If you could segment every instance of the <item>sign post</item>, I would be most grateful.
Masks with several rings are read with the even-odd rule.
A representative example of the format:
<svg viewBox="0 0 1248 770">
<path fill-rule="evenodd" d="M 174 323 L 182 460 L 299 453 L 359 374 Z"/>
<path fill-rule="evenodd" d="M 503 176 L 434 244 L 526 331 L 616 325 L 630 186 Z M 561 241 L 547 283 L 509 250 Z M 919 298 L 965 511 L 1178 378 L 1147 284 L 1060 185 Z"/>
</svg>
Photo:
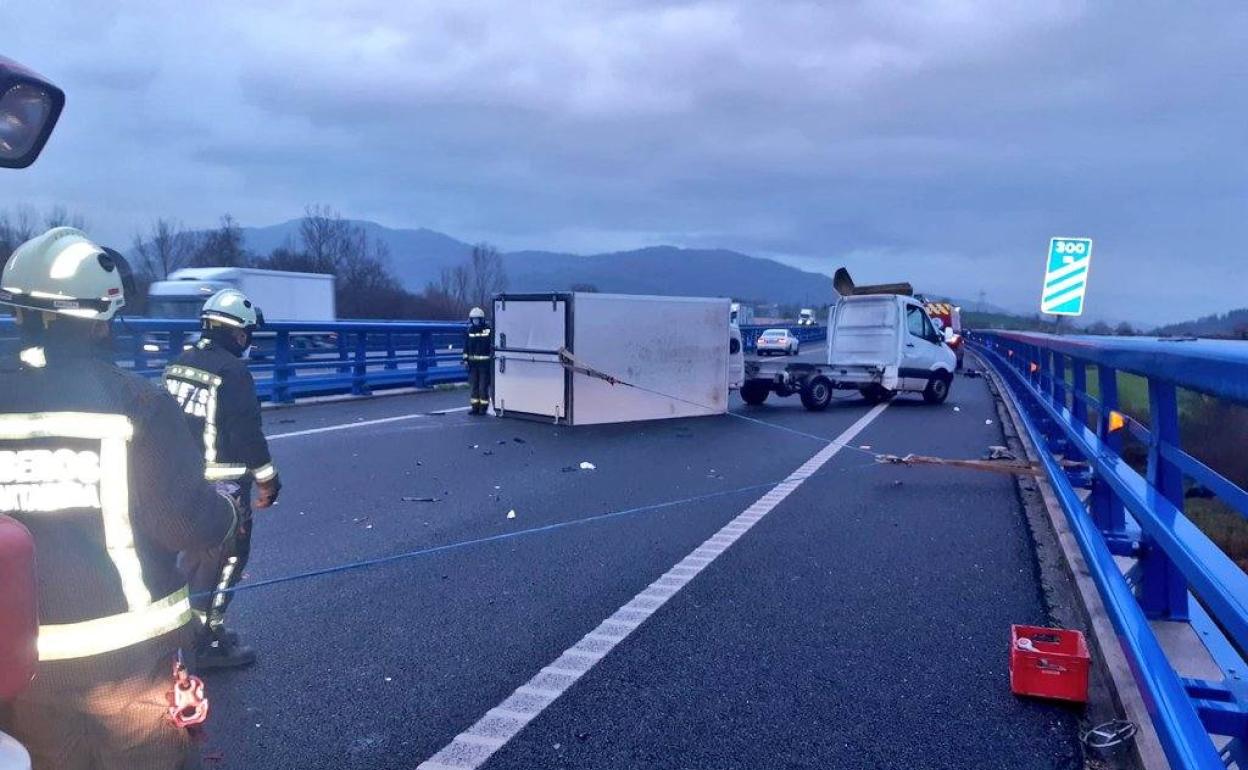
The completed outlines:
<svg viewBox="0 0 1248 770">
<path fill-rule="evenodd" d="M 1091 238 L 1068 238 L 1056 237 L 1051 239 L 1047 261 L 1041 303 L 1041 312 L 1048 314 L 1077 316 L 1083 313 L 1088 274 L 1093 244 Z"/>
</svg>

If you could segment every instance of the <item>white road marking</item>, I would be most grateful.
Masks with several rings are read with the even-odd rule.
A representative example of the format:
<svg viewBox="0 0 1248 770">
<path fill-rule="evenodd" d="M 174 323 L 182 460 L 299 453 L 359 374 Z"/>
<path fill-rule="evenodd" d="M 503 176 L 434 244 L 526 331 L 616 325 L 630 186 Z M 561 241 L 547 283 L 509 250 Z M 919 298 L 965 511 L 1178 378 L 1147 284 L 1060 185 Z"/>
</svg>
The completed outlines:
<svg viewBox="0 0 1248 770">
<path fill-rule="evenodd" d="M 508 697 L 430 758 L 418 766 L 417 770 L 474 770 L 483 764 L 638 627 L 733 543 L 836 455 L 846 443 L 863 430 L 888 407 L 886 402 L 876 406 L 767 493 L 586 635 Z"/>
<path fill-rule="evenodd" d="M 270 435 L 265 438 L 271 440 L 282 439 L 351 429 L 422 418 L 432 414 L 439 415 L 469 411 L 470 407 L 461 407 L 430 412 L 423 412 L 333 425 Z"/>
</svg>

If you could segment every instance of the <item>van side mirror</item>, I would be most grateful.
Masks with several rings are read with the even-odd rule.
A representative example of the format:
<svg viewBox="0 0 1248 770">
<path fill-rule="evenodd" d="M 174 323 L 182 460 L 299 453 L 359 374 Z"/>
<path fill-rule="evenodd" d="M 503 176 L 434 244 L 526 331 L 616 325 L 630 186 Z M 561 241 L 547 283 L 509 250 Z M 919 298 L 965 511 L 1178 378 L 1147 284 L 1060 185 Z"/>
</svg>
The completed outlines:
<svg viewBox="0 0 1248 770">
<path fill-rule="evenodd" d="M 951 344 L 956 340 L 957 336 L 956 332 L 951 328 L 946 327 L 943 331 L 943 338 L 946 343 Z"/>
<path fill-rule="evenodd" d="M 59 117 L 65 102 L 64 92 L 32 71 L 9 59 L 0 56 L 0 168 L 25 168 L 33 163 L 44 147 Z"/>
</svg>

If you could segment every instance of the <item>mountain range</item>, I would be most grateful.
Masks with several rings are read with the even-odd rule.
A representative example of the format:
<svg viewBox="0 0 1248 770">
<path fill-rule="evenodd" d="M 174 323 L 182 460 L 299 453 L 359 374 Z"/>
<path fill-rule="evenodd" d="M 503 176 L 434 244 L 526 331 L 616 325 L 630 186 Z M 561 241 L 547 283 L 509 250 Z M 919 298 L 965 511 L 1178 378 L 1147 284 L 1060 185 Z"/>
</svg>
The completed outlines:
<svg viewBox="0 0 1248 770">
<path fill-rule="evenodd" d="M 835 297 L 830 276 L 804 271 L 773 260 L 721 249 L 688 249 L 671 246 L 657 246 L 627 251 L 586 255 L 533 250 L 502 253 L 510 292 L 538 292 L 566 290 L 578 285 L 590 285 L 603 292 L 667 295 L 721 296 L 798 305 L 829 304 Z M 465 263 L 473 245 L 429 229 L 393 229 L 369 221 L 352 222 L 390 249 L 390 268 L 408 290 L 418 292 L 437 280 L 442 270 Z M 242 228 L 247 249 L 258 255 L 298 243 L 299 219 L 267 227 Z"/>
</svg>

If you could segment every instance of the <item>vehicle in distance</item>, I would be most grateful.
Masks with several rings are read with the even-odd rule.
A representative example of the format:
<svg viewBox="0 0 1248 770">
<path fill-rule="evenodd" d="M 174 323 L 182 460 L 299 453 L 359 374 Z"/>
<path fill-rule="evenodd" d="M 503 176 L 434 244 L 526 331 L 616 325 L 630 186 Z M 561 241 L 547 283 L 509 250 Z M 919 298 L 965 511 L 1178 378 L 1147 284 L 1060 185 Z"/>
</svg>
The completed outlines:
<svg viewBox="0 0 1248 770">
<path fill-rule="evenodd" d="M 926 402 L 939 405 L 948 397 L 956 364 L 956 356 L 919 301 L 909 296 L 890 294 L 844 296 L 833 313 L 829 327 L 826 364 L 790 363 L 782 366 L 753 362 L 747 364 L 745 381 L 740 392 L 743 400 L 752 405 L 762 404 L 771 393 L 784 397 L 799 393 L 804 407 L 815 412 L 824 409 L 830 404 L 834 390 L 858 390 L 866 401 L 876 403 L 890 399 L 900 392 L 921 394 Z"/>
<path fill-rule="evenodd" d="M 932 319 L 939 322 L 939 327 L 956 356 L 956 369 L 962 370 L 965 350 L 961 317 L 961 308 L 948 302 L 928 301 L 925 307 Z"/>
<path fill-rule="evenodd" d="M 812 326 L 816 325 L 815 311 L 811 308 L 802 308 L 799 313 L 798 324 L 800 326 Z"/>
<path fill-rule="evenodd" d="M 241 290 L 263 311 L 265 322 L 330 322 L 336 318 L 334 275 L 327 274 L 232 267 L 183 268 L 172 272 L 165 280 L 154 282 L 149 291 L 147 315 L 153 318 L 180 319 L 197 319 L 205 301 L 219 290 L 230 288 Z M 291 334 L 290 344 L 293 357 L 302 358 L 313 352 L 335 347 L 330 334 Z M 261 331 L 255 336 L 252 357 L 258 359 L 272 357 L 275 346 L 275 335 Z M 144 352 L 157 355 L 168 346 L 163 334 L 151 334 L 143 341 Z"/>
<path fill-rule="evenodd" d="M 756 341 L 756 351 L 758 355 L 797 355 L 800 349 L 799 339 L 788 329 L 773 328 L 765 330 Z"/>
</svg>

